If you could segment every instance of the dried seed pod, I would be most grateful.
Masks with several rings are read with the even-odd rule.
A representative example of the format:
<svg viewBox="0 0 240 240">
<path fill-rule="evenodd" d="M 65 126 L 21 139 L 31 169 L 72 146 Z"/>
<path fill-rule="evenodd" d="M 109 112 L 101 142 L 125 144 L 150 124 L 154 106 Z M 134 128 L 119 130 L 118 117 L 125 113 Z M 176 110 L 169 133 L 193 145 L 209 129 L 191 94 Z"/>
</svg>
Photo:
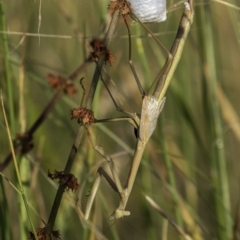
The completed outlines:
<svg viewBox="0 0 240 240">
<path fill-rule="evenodd" d="M 165 21 L 167 17 L 166 14 L 166 0 L 128 0 L 129 3 L 132 11 L 137 17 L 141 22 L 160 22 Z M 134 18 L 133 14 L 132 17 Z"/>
</svg>

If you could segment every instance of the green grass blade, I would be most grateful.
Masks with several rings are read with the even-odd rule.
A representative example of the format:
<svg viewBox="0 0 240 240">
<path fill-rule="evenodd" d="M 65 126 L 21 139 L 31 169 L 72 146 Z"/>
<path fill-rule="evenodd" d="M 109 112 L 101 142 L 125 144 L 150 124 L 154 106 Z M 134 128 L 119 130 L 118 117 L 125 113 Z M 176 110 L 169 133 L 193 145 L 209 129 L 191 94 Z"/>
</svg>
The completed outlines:
<svg viewBox="0 0 240 240">
<path fill-rule="evenodd" d="M 214 28 L 213 30 L 212 15 L 208 5 L 204 8 L 205 32 L 205 39 L 207 39 L 205 46 L 206 62 L 207 69 L 206 72 L 206 80 L 208 84 L 208 92 L 209 110 L 211 118 L 211 144 L 212 142 L 211 151 L 211 168 L 212 184 L 214 189 L 214 193 L 216 212 L 218 222 L 219 226 L 218 230 L 219 232 L 219 239 L 225 240 L 229 239 L 230 240 L 232 236 L 232 228 L 231 209 L 229 193 L 228 179 L 227 166 L 226 161 L 223 134 L 222 123 L 218 100 L 217 99 L 217 77 L 215 61 L 215 53 L 214 46 L 216 41 L 213 36 Z"/>
</svg>

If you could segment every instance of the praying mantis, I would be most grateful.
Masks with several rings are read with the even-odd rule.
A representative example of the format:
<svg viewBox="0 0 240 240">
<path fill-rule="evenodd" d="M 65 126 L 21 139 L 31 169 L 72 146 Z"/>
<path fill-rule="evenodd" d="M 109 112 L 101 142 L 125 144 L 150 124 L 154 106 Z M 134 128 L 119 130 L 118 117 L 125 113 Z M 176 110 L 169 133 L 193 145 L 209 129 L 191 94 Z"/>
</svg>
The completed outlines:
<svg viewBox="0 0 240 240">
<path fill-rule="evenodd" d="M 112 175 L 112 179 L 101 167 L 99 170 L 96 177 L 91 191 L 89 195 L 86 207 L 84 219 L 88 220 L 90 212 L 101 178 L 101 174 L 105 177 L 113 189 L 117 191 L 120 197 L 120 201 L 119 205 L 114 212 L 110 215 L 109 220 L 115 220 L 130 215 L 130 211 L 125 210 L 128 202 L 141 161 L 146 145 L 151 137 L 156 127 L 159 116 L 164 106 L 166 99 L 164 96 L 168 87 L 175 70 L 181 57 L 184 45 L 194 17 L 193 2 L 192 0 L 188 0 L 185 4 L 185 9 L 183 13 L 175 39 L 170 52 L 169 52 L 163 47 L 168 53 L 167 59 L 162 69 L 153 84 L 155 88 L 152 94 L 145 94 L 143 91 L 143 98 L 141 115 L 128 113 L 130 123 L 137 129 L 138 133 L 136 146 L 129 174 L 125 186 L 123 187 L 119 179 L 115 170 L 113 161 L 109 160 L 110 167 Z M 162 47 L 162 45 L 151 32 L 150 34 L 159 42 Z M 137 16 L 132 13 L 133 17 L 138 20 Z M 133 67 L 130 62 L 130 67 L 133 68 Z M 141 25 L 146 28 L 144 24 Z"/>
</svg>

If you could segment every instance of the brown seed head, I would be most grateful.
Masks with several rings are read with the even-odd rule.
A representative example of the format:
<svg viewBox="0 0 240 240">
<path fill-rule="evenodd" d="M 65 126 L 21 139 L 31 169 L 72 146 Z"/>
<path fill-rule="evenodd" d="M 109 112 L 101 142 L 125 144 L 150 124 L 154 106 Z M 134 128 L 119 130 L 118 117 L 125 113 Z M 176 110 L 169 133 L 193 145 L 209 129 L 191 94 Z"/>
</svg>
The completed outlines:
<svg viewBox="0 0 240 240">
<path fill-rule="evenodd" d="M 81 108 L 78 108 L 70 110 L 70 113 L 71 119 L 77 119 L 78 121 L 78 123 L 89 124 L 93 123 L 95 120 L 94 116 L 94 112 L 91 110 L 83 107 L 79 107 Z"/>
<path fill-rule="evenodd" d="M 55 90 L 59 90 L 59 89 L 63 88 L 64 92 L 68 95 L 70 96 L 76 93 L 77 91 L 73 83 L 66 79 L 60 76 L 56 76 L 52 74 L 48 74 L 48 78 L 50 86 Z"/>
<path fill-rule="evenodd" d="M 113 63 L 114 59 L 113 55 L 111 54 L 109 49 L 107 49 L 104 45 L 104 41 L 102 39 L 98 39 L 94 38 L 90 43 L 90 44 L 93 49 L 92 53 L 91 51 L 90 53 L 93 61 L 98 61 L 98 60 L 101 56 L 105 55 L 105 65 L 108 61 L 111 65 Z"/>
<path fill-rule="evenodd" d="M 65 186 L 67 191 L 71 189 L 74 193 L 78 189 L 79 185 L 77 181 L 77 179 L 73 174 L 69 173 L 64 173 L 64 171 L 59 171 L 55 170 L 53 174 L 48 171 L 48 177 L 52 179 L 52 180 L 57 179 L 58 179 L 58 183 Z"/>
<path fill-rule="evenodd" d="M 111 1 L 109 5 L 108 4 L 108 9 L 112 10 L 116 11 L 114 10 L 119 10 L 120 14 L 125 15 L 129 14 L 131 11 L 129 7 L 129 5 L 126 0 L 119 0 L 115 1 Z"/>
</svg>

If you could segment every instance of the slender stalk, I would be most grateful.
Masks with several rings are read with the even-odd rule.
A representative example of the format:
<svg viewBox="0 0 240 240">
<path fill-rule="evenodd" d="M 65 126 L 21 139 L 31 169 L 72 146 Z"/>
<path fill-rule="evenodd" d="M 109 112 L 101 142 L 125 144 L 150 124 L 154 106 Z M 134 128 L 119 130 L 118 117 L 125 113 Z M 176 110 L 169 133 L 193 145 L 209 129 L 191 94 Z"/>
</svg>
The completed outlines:
<svg viewBox="0 0 240 240">
<path fill-rule="evenodd" d="M 7 196 L 3 182 L 3 180 L 1 177 L 0 182 L 0 218 L 1 220 L 0 225 L 1 229 L 4 229 L 4 231 L 1 231 L 0 234 L 0 239 L 10 240 L 14 238 L 13 237 L 11 231 L 11 226 L 12 226 L 11 222 L 9 209 L 6 196 Z"/>
<path fill-rule="evenodd" d="M 212 182 L 214 189 L 214 193 L 216 212 L 219 227 L 218 228 L 219 235 L 219 239 L 229 240 L 232 236 L 232 230 L 231 207 L 230 203 L 229 190 L 227 168 L 224 146 L 223 136 L 223 132 L 221 120 L 221 116 L 218 102 L 217 97 L 217 78 L 215 62 L 214 51 L 213 26 L 212 27 L 211 13 L 208 7 L 205 7 L 204 13 L 205 21 L 205 33 L 208 40 L 206 45 L 205 43 L 205 51 L 206 59 L 205 59 L 207 67 L 206 76 L 208 84 L 210 107 L 209 111 L 211 115 L 211 142 L 215 143 L 212 149 L 211 155 L 212 165 L 211 171 L 212 177 Z"/>
<path fill-rule="evenodd" d="M 18 117 L 20 125 L 20 132 L 22 133 L 26 132 L 26 116 L 25 95 L 25 80 L 24 82 L 25 76 L 25 71 L 22 60 L 21 63 L 19 67 L 19 75 L 18 79 L 19 83 L 19 117 Z M 29 184 L 31 181 L 31 176 L 32 174 L 30 161 L 25 157 L 23 156 L 19 156 L 19 166 L 20 172 L 21 182 L 26 183 L 25 188 L 25 194 L 29 199 Z M 26 239 L 28 234 L 26 231 L 27 225 L 27 217 L 24 204 L 21 200 L 19 194 L 18 197 L 20 200 L 20 212 L 19 216 L 20 228 L 20 238 L 22 239 Z M 24 53 L 22 58 L 23 60 L 24 55 Z"/>
<path fill-rule="evenodd" d="M 99 60 L 95 69 L 94 75 L 91 84 L 87 99 L 86 104 L 86 108 L 91 108 L 91 107 L 95 93 L 99 78 L 100 78 L 101 70 L 105 60 L 105 55 L 103 55 Z M 104 41 L 104 45 L 107 49 L 109 45 L 113 36 L 114 31 L 116 26 L 119 15 L 119 11 L 115 11 L 112 18 L 109 28 Z"/>
<path fill-rule="evenodd" d="M 175 176 L 171 160 L 168 153 L 168 145 L 163 133 L 162 128 L 160 125 L 160 133 L 162 141 L 162 148 L 164 155 L 164 161 L 166 166 L 169 182 L 170 186 L 175 190 L 172 192 L 172 195 L 176 220 L 177 223 L 180 228 L 183 228 L 183 221 L 182 217 L 180 213 L 178 196 L 176 193 L 178 192 L 177 189 L 176 183 Z"/>
<path fill-rule="evenodd" d="M 145 195 L 146 200 L 150 203 L 150 205 L 154 207 L 154 209 L 166 219 L 167 219 L 167 220 L 182 237 L 182 239 L 191 240 L 192 240 L 192 238 L 184 232 L 182 227 L 178 225 L 172 220 L 167 216 L 167 215 L 155 201 L 148 196 Z"/>
<path fill-rule="evenodd" d="M 7 28 L 6 24 L 5 11 L 4 7 L 5 3 L 3 1 L 0 5 L 0 28 L 2 32 L 3 30 L 2 37 L 2 41 L 4 58 L 5 76 L 5 77 L 7 84 L 8 98 L 8 102 L 10 121 L 10 126 L 11 132 L 14 136 L 16 134 L 15 123 L 14 104 L 14 91 L 13 93 L 14 88 L 13 83 L 11 71 L 9 53 L 8 43 L 7 34 Z"/>
<path fill-rule="evenodd" d="M 52 109 L 55 105 L 56 103 L 59 99 L 61 95 L 62 91 L 60 90 L 58 90 L 45 108 L 38 118 L 33 124 L 30 128 L 25 134 L 27 136 L 31 137 L 38 128 L 44 121 L 50 113 Z M 0 171 L 3 171 L 8 165 L 12 159 L 12 153 L 10 153 L 0 165 Z M 21 145 L 22 143 L 18 144 L 17 143 L 14 147 L 14 151 L 17 152 L 21 152 L 22 147 Z"/>
<path fill-rule="evenodd" d="M 27 202 L 27 200 L 24 191 L 22 183 L 18 166 L 16 158 L 12 141 L 11 136 L 10 130 L 9 127 L 5 110 L 3 102 L 2 92 L 1 94 L 1 101 L 3 113 L 4 118 L 6 126 L 10 146 L 13 158 L 14 165 L 18 181 L 18 183 L 20 187 L 21 194 L 25 207 L 30 224 L 33 231 L 33 232 L 35 239 L 38 239 L 36 233 L 33 223 L 30 216 L 29 209 Z"/>
<path fill-rule="evenodd" d="M 52 208 L 46 228 L 46 233 L 51 234 L 56 218 L 57 214 L 63 194 L 65 189 L 64 185 L 60 185 L 57 192 Z M 66 165 L 64 170 L 65 174 L 70 172 L 76 156 L 78 150 L 82 142 L 83 135 L 84 131 L 84 128 L 80 125 L 74 142 L 71 149 Z M 102 56 L 97 63 L 93 78 L 88 95 L 86 102 L 86 108 L 91 108 L 96 89 L 98 81 L 100 76 L 100 72 L 104 62 L 106 56 Z M 109 26 L 108 31 L 105 38 L 105 47 L 108 47 L 112 38 L 115 28 L 118 19 L 119 13 L 118 11 L 115 11 L 113 15 L 112 20 Z"/>
</svg>

